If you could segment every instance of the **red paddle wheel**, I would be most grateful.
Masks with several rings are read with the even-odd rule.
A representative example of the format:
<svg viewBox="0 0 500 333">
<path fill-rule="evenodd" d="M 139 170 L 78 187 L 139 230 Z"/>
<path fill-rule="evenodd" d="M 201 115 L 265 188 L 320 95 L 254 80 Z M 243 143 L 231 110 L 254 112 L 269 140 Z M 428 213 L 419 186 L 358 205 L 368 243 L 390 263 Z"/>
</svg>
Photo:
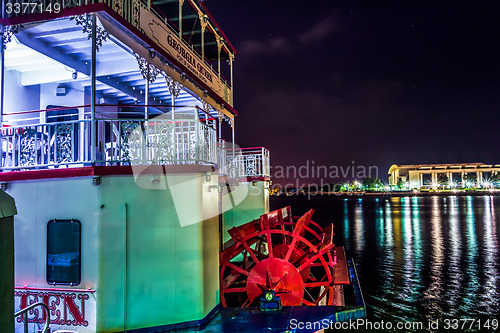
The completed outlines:
<svg viewBox="0 0 500 333">
<path fill-rule="evenodd" d="M 261 295 L 268 290 L 274 290 L 276 295 L 280 297 L 283 306 L 312 305 L 334 305 L 335 295 L 334 279 L 333 274 L 334 264 L 333 223 L 324 229 L 310 219 L 315 211 L 311 210 L 299 218 L 292 218 L 290 207 L 285 208 L 265 214 L 261 218 L 231 229 L 228 231 L 232 239 L 225 244 L 225 248 L 220 255 L 220 278 L 221 302 L 223 306 L 257 306 Z"/>
</svg>

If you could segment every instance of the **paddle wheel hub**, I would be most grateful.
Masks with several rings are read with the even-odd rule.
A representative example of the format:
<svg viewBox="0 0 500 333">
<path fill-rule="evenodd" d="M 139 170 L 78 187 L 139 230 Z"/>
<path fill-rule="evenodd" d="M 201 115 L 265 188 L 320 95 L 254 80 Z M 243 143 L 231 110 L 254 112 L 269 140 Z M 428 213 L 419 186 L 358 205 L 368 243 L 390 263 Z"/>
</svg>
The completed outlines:
<svg viewBox="0 0 500 333">
<path fill-rule="evenodd" d="M 282 305 L 287 306 L 300 305 L 304 294 L 304 283 L 301 275 L 293 264 L 282 259 L 276 258 L 268 258 L 260 262 L 252 268 L 248 276 L 246 285 L 247 293 L 250 302 L 259 297 L 267 290 L 273 290 L 277 296 L 281 298 Z"/>
</svg>

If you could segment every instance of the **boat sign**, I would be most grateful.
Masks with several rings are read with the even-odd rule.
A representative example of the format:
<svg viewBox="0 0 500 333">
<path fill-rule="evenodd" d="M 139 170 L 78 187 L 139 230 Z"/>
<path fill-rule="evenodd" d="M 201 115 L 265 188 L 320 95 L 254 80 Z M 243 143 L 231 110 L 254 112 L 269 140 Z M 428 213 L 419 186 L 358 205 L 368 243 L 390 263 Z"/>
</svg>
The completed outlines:
<svg viewBox="0 0 500 333">
<path fill-rule="evenodd" d="M 140 16 L 140 27 L 150 39 L 154 41 L 176 61 L 186 68 L 222 99 L 231 104 L 230 95 L 231 97 L 230 89 L 212 69 L 192 50 L 185 43 L 181 42 L 178 36 L 172 30 L 168 28 L 166 24 L 146 8 L 141 5 Z"/>
</svg>

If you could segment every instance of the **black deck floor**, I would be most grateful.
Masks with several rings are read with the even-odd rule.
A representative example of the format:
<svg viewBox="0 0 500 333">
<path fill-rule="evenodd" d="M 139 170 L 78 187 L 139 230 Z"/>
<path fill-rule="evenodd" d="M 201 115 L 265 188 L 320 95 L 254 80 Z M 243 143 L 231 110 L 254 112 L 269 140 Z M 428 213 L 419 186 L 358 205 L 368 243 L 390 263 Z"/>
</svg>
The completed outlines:
<svg viewBox="0 0 500 333">
<path fill-rule="evenodd" d="M 289 307 L 283 307 L 281 311 L 267 312 L 262 312 L 257 308 L 222 308 L 215 316 L 205 327 L 194 329 L 190 329 L 176 330 L 176 332 L 229 332 L 233 333 L 254 332 L 313 332 L 323 328 L 327 328 L 323 325 L 331 320 L 334 322 L 365 317 L 365 307 L 347 307 L 325 306 L 312 307 L 308 306 L 291 306 Z M 305 324 L 316 325 L 314 329 L 296 329 L 299 322 Z"/>
</svg>

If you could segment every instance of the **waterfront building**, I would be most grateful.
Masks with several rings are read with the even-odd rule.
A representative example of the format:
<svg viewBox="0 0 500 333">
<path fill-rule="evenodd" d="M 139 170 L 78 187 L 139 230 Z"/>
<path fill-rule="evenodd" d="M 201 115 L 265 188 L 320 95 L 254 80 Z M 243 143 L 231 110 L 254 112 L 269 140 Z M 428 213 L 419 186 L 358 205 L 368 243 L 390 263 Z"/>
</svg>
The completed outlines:
<svg viewBox="0 0 500 333">
<path fill-rule="evenodd" d="M 32 1 L 11 0 L 1 2 L 1 111 L 0 180 L 2 188 L 15 199 L 18 211 L 14 219 L 15 249 L 15 311 L 37 302 L 49 305 L 52 331 L 102 332 L 165 329 L 204 324 L 219 308 L 219 251 L 228 229 L 257 218 L 269 210 L 268 189 L 270 172 L 269 153 L 265 148 L 242 149 L 234 146 L 236 111 L 233 106 L 233 62 L 236 52 L 203 2 L 198 0 L 106 0 Z M 16 330 L 22 332 L 24 318 L 28 319 L 30 329 L 40 329 L 47 316 L 40 308 L 16 318 Z"/>
<path fill-rule="evenodd" d="M 500 171 L 500 165 L 495 165 L 480 163 L 455 163 L 453 164 L 426 164 L 404 165 L 392 165 L 388 171 L 389 185 L 396 186 L 405 185 L 410 189 L 448 187 L 448 188 L 461 187 L 491 187 L 499 180 L 497 175 Z"/>
</svg>

